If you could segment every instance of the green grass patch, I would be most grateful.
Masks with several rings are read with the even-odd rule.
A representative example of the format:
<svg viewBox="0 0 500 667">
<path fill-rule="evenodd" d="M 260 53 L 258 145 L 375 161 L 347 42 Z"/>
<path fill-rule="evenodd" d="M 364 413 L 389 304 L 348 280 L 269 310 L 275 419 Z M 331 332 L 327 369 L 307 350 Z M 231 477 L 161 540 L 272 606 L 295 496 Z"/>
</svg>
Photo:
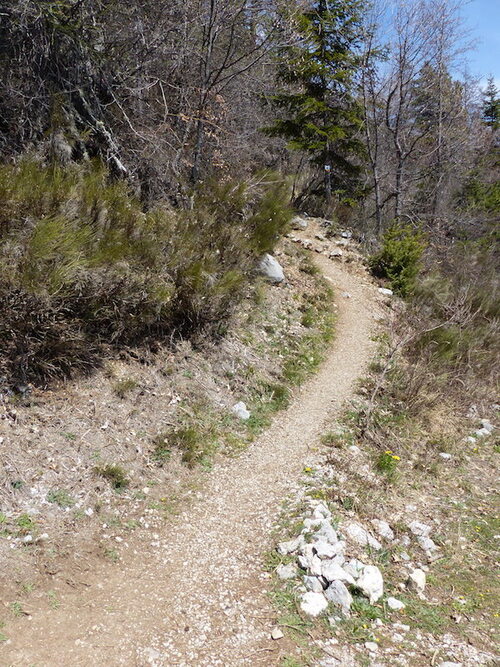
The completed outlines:
<svg viewBox="0 0 500 667">
<path fill-rule="evenodd" d="M 111 389 L 118 398 L 123 399 L 132 391 L 138 387 L 137 381 L 131 378 L 123 378 L 114 383 Z"/>
<path fill-rule="evenodd" d="M 131 484 L 122 466 L 115 464 L 106 464 L 106 465 L 98 467 L 95 470 L 97 474 L 107 480 L 116 491 L 121 491 L 127 488 Z"/>
<path fill-rule="evenodd" d="M 68 508 L 74 506 L 75 501 L 68 492 L 62 489 L 52 489 L 47 495 L 47 501 L 51 503 L 57 504 L 60 508 Z"/>
</svg>

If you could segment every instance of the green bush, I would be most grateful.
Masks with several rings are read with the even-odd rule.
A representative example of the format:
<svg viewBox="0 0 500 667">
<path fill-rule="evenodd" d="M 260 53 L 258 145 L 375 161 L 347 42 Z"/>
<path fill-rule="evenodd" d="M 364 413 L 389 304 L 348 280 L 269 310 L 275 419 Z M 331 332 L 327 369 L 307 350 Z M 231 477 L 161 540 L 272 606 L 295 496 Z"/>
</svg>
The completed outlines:
<svg viewBox="0 0 500 667">
<path fill-rule="evenodd" d="M 407 296 L 414 290 L 416 278 L 420 270 L 420 262 L 425 246 L 422 235 L 409 226 L 397 225 L 387 230 L 383 238 L 383 244 L 379 252 L 372 256 L 369 262 L 371 270 L 376 277 L 388 279 L 393 290 L 402 296 Z"/>
<path fill-rule="evenodd" d="M 121 466 L 112 464 L 107 464 L 101 467 L 97 467 L 95 471 L 100 476 L 109 481 L 111 485 L 115 490 L 119 491 L 123 490 L 129 486 L 130 482 L 126 475 L 125 470 Z"/>
<path fill-rule="evenodd" d="M 271 250 L 285 229 L 291 214 L 287 206 L 288 194 L 284 184 L 270 177 L 250 183 L 205 184 L 194 194 L 192 209 L 174 211 L 162 205 L 144 212 L 126 182 L 114 182 L 100 162 L 82 166 L 45 166 L 26 160 L 17 165 L 0 165 L 0 374 L 10 383 L 29 382 L 44 383 L 50 378 L 93 368 L 105 351 L 125 345 L 148 345 L 155 341 L 180 336 L 194 338 L 201 334 L 221 334 L 231 313 L 241 299 L 260 254 Z"/>
</svg>

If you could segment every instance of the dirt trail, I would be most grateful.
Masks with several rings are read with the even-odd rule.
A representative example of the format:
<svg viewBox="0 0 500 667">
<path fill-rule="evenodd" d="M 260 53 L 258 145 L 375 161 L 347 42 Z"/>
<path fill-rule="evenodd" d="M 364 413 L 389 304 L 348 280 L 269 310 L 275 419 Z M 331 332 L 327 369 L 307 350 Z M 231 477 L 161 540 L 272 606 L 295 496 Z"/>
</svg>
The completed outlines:
<svg viewBox="0 0 500 667">
<path fill-rule="evenodd" d="M 100 562 L 91 574 L 91 587 L 77 587 L 60 598 L 60 607 L 47 611 L 34 611 L 31 620 L 19 619 L 9 631 L 10 642 L 0 647 L 0 664 L 15 666 L 101 666 L 128 665 L 186 666 L 277 665 L 286 640 L 269 641 L 272 613 L 265 591 L 269 583 L 262 573 L 262 555 L 270 546 L 270 533 L 286 494 L 299 477 L 309 450 L 321 432 L 325 420 L 336 413 L 351 393 L 354 381 L 360 376 L 373 350 L 370 335 L 377 310 L 376 290 L 365 275 L 319 256 L 317 262 L 335 289 L 338 306 L 337 335 L 330 354 L 318 374 L 301 389 L 288 409 L 276 418 L 273 424 L 244 454 L 215 468 L 203 489 L 203 497 L 185 510 L 162 534 L 148 538 L 133 534 L 124 549 L 120 566 Z"/>
</svg>

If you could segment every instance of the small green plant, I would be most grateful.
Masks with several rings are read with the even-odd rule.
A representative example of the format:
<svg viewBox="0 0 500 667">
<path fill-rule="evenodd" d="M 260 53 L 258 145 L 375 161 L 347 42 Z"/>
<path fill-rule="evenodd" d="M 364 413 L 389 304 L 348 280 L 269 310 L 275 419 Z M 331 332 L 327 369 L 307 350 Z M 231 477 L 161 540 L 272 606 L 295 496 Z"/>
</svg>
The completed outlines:
<svg viewBox="0 0 500 667">
<path fill-rule="evenodd" d="M 320 441 L 322 445 L 335 447 L 340 448 L 344 445 L 346 440 L 346 436 L 342 434 L 337 432 L 329 431 L 321 436 Z"/>
<path fill-rule="evenodd" d="M 125 398 L 127 394 L 136 389 L 138 385 L 137 381 L 131 378 L 122 378 L 113 384 L 112 389 L 116 396 L 121 399 Z"/>
<path fill-rule="evenodd" d="M 301 318 L 301 325 L 307 328 L 310 328 L 314 326 L 315 322 L 315 318 L 314 311 L 311 309 L 307 309 L 303 314 Z"/>
<path fill-rule="evenodd" d="M 400 457 L 392 452 L 391 450 L 386 450 L 378 456 L 375 463 L 375 467 L 377 471 L 385 475 L 389 478 L 393 478 L 396 472 L 398 465 L 400 461 Z"/>
<path fill-rule="evenodd" d="M 11 612 L 15 617 L 19 617 L 23 615 L 24 611 L 21 602 L 17 601 L 13 602 L 9 605 L 9 607 Z"/>
<path fill-rule="evenodd" d="M 117 563 L 119 560 L 119 556 L 117 551 L 113 548 L 105 548 L 103 553 L 104 557 L 114 563 Z"/>
<path fill-rule="evenodd" d="M 4 629 L 5 624 L 4 622 L 0 622 L 0 642 L 4 642 L 8 641 L 8 637 L 2 632 L 3 627 Z"/>
<path fill-rule="evenodd" d="M 376 277 L 388 279 L 393 290 L 402 296 L 407 296 L 414 290 L 416 278 L 420 270 L 420 262 L 425 246 L 422 235 L 411 227 L 403 225 L 395 225 L 387 230 L 383 238 L 382 248 L 370 258 L 369 262 L 371 270 Z"/>
<path fill-rule="evenodd" d="M 281 659 L 280 667 L 306 667 L 306 663 L 292 656 L 286 656 Z"/>
<path fill-rule="evenodd" d="M 154 447 L 152 455 L 154 460 L 160 465 L 162 465 L 171 458 L 171 448 L 169 445 L 169 433 L 164 433 L 162 432 L 153 438 L 153 443 Z"/>
<path fill-rule="evenodd" d="M 62 508 L 72 507 L 75 503 L 74 499 L 68 494 L 68 492 L 62 489 L 55 489 L 50 491 L 47 495 L 47 500 L 48 502 L 56 504 Z"/>
<path fill-rule="evenodd" d="M 192 468 L 200 459 L 203 454 L 202 447 L 203 438 L 198 429 L 194 426 L 187 426 L 178 429 L 171 434 L 170 439 L 171 445 L 182 452 L 182 461 Z"/>
<path fill-rule="evenodd" d="M 52 590 L 51 590 L 47 592 L 47 594 L 48 602 L 51 609 L 56 610 L 60 607 L 60 601 L 58 597 L 56 592 Z"/>
<path fill-rule="evenodd" d="M 107 464 L 96 469 L 97 474 L 109 481 L 115 490 L 122 490 L 128 487 L 130 483 L 123 468 L 121 466 L 114 464 Z"/>
<path fill-rule="evenodd" d="M 285 385 L 274 383 L 269 383 L 264 385 L 262 390 L 263 398 L 268 400 L 268 405 L 272 411 L 277 411 L 285 409 L 289 405 L 291 394 L 290 390 Z"/>
<path fill-rule="evenodd" d="M 36 587 L 34 583 L 26 582 L 22 582 L 24 583 L 20 584 L 22 592 L 25 594 L 29 594 L 33 592 L 35 588 Z"/>
<path fill-rule="evenodd" d="M 320 270 L 313 262 L 308 255 L 301 261 L 299 268 L 302 272 L 312 276 L 318 275 L 320 272 Z"/>
<path fill-rule="evenodd" d="M 23 513 L 17 518 L 16 523 L 19 529 L 20 533 L 26 534 L 32 531 L 36 528 L 36 524 L 29 514 Z"/>
</svg>

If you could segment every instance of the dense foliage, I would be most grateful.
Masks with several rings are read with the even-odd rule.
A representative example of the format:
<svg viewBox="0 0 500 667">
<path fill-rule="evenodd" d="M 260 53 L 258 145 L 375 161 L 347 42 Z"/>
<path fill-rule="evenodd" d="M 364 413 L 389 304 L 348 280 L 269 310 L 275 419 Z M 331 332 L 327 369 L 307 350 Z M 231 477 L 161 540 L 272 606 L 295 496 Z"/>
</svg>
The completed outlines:
<svg viewBox="0 0 500 667">
<path fill-rule="evenodd" d="M 92 367 L 107 346 L 141 345 L 174 336 L 195 336 L 203 332 L 220 333 L 233 309 L 237 305 L 259 257 L 272 249 L 289 220 L 286 186 L 269 176 L 245 185 L 234 183 L 206 185 L 194 194 L 192 210 L 175 211 L 161 206 L 144 212 L 124 182 L 109 181 L 108 173 L 98 162 L 86 168 L 41 167 L 33 161 L 23 161 L 17 166 L 4 166 L 0 172 L 0 269 L 0 368 L 3 375 L 21 383 Z"/>
<path fill-rule="evenodd" d="M 339 0 L 332 2 L 317 0 L 296 16 L 295 21 L 299 41 L 280 51 L 279 79 L 288 88 L 272 96 L 272 101 L 279 111 L 279 117 L 267 131 L 270 136 L 280 136 L 286 138 L 289 147 L 306 153 L 319 174 L 301 196 L 302 203 L 307 196 L 320 194 L 329 206 L 333 191 L 337 198 L 351 197 L 357 193 L 361 166 L 359 156 L 363 154 L 362 129 L 362 108 L 356 93 L 358 73 L 362 63 L 360 52 L 363 25 L 361 12 L 362 4 L 359 0 Z"/>
</svg>

